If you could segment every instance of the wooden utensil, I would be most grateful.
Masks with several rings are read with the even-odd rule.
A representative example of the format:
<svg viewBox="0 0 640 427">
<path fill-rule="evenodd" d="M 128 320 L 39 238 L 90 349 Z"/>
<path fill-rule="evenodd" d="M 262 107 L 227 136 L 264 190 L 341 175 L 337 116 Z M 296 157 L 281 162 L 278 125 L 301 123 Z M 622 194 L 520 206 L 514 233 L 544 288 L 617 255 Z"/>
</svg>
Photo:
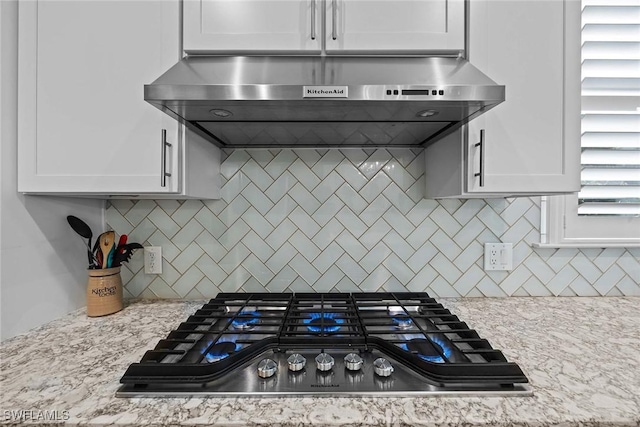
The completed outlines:
<svg viewBox="0 0 640 427">
<path fill-rule="evenodd" d="M 115 244 L 115 232 L 109 231 L 101 234 L 99 239 L 100 243 L 100 249 L 103 255 L 102 264 L 103 269 L 107 268 L 108 263 L 109 255 L 114 248 Z"/>
</svg>

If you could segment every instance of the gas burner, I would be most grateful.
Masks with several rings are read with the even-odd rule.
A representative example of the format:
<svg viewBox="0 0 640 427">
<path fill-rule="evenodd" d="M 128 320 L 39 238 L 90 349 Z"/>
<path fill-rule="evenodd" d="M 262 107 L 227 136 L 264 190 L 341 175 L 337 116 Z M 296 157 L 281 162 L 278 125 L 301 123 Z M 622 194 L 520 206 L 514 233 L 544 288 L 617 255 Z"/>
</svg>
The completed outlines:
<svg viewBox="0 0 640 427">
<path fill-rule="evenodd" d="M 233 321 L 231 326 L 235 329 L 250 330 L 254 329 L 256 325 L 260 322 L 260 313 L 255 311 L 241 311 Z"/>
<path fill-rule="evenodd" d="M 338 314 L 329 312 L 330 313 L 310 313 L 310 317 L 304 319 L 304 323 L 307 325 L 307 329 L 311 332 L 317 333 L 328 332 L 335 332 L 339 330 L 344 322 L 344 320 L 338 317 L 337 318 Z"/>
<path fill-rule="evenodd" d="M 413 323 L 411 318 L 407 317 L 393 317 L 392 319 L 395 325 L 394 325 L 397 329 L 404 330 L 411 328 Z"/>
<path fill-rule="evenodd" d="M 217 362 L 226 358 L 233 352 L 235 351 L 237 346 L 234 342 L 220 342 L 215 344 L 205 356 L 205 360 L 210 363 Z"/>
<path fill-rule="evenodd" d="M 418 357 L 426 361 L 436 363 L 445 363 L 445 361 L 441 355 L 442 353 L 448 359 L 451 357 L 452 351 L 450 347 L 440 339 L 434 336 L 429 339 L 411 339 L 408 343 L 399 345 L 403 350 L 416 353 Z"/>
</svg>

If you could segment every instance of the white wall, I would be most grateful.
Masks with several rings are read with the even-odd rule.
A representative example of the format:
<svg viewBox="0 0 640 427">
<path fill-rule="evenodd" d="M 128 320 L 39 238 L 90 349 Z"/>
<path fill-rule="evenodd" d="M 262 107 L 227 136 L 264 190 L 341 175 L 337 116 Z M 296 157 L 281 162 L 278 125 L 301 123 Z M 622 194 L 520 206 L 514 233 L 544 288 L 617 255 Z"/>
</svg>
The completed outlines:
<svg viewBox="0 0 640 427">
<path fill-rule="evenodd" d="M 66 216 L 72 214 L 82 218 L 90 224 L 96 235 L 104 229 L 104 202 L 97 200 L 69 199 L 37 196 L 25 196 L 17 193 L 17 115 L 17 33 L 18 9 L 16 0 L 0 2 L 0 172 L 1 197 L 0 203 L 0 341 L 52 320 L 85 305 L 86 270 L 86 256 L 81 238 L 70 229 L 66 221 Z"/>
</svg>

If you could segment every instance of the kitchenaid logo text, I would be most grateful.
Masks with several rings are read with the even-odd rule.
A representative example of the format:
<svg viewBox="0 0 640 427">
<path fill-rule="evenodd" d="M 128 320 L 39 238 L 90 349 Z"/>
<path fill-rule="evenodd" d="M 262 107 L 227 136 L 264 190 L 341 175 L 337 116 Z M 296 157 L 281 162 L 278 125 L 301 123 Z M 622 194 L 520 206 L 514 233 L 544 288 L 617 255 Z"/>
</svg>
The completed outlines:
<svg viewBox="0 0 640 427">
<path fill-rule="evenodd" d="M 98 297 L 102 297 L 114 295 L 116 294 L 116 286 L 112 286 L 114 287 L 106 287 L 102 288 L 92 289 L 91 292 L 93 295 L 97 295 Z"/>
<path fill-rule="evenodd" d="M 303 86 L 303 97 L 308 98 L 330 97 L 331 98 L 348 98 L 348 86 Z"/>
<path fill-rule="evenodd" d="M 31 421 L 66 421 L 70 419 L 69 411 L 65 410 L 61 411 L 57 410 L 4 410 L 3 415 L 4 421 L 16 421 L 20 422 Z"/>
</svg>

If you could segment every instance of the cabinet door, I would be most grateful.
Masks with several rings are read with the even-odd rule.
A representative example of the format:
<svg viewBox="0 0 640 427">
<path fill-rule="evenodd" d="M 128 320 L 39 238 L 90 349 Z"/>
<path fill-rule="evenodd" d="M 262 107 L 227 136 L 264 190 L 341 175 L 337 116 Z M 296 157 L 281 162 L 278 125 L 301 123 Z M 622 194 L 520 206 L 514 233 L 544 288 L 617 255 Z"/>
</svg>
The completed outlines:
<svg viewBox="0 0 640 427">
<path fill-rule="evenodd" d="M 179 3 L 175 1 L 152 1 L 54 1 L 20 2 L 19 55 L 20 78 L 19 87 L 19 191 L 39 193 L 118 194 L 167 193 L 179 191 L 178 151 L 178 124 L 143 100 L 143 84 L 149 83 L 179 59 Z M 166 150 L 168 172 L 172 174 L 163 186 L 161 180 L 162 162 L 162 129 L 166 129 L 169 141 L 174 144 Z"/>
<path fill-rule="evenodd" d="M 308 53 L 319 52 L 321 48 L 322 31 L 320 27 L 322 0 L 184 0 L 184 51 L 189 52 L 231 53 L 278 52 L 297 52 L 304 51 Z"/>
<path fill-rule="evenodd" d="M 464 49 L 465 21 L 464 0 L 396 0 L 392 1 L 370 0 L 326 0 L 326 49 L 328 53 L 337 54 L 362 53 L 403 53 L 407 54 L 456 52 Z"/>
<path fill-rule="evenodd" d="M 571 38 L 565 38 L 565 32 L 579 32 L 579 10 L 574 10 L 578 2 L 550 0 L 481 0 L 470 3 L 470 61 L 495 81 L 506 86 L 506 101 L 468 124 L 467 191 L 471 193 L 546 194 L 579 191 L 579 104 L 579 92 L 575 92 L 574 86 L 579 83 L 579 56 L 579 46 L 568 45 Z M 480 130 L 485 130 L 482 148 L 484 152 L 484 186 L 480 186 L 480 177 L 475 175 L 480 172 Z M 570 27 L 565 29 L 565 19 Z"/>
</svg>

